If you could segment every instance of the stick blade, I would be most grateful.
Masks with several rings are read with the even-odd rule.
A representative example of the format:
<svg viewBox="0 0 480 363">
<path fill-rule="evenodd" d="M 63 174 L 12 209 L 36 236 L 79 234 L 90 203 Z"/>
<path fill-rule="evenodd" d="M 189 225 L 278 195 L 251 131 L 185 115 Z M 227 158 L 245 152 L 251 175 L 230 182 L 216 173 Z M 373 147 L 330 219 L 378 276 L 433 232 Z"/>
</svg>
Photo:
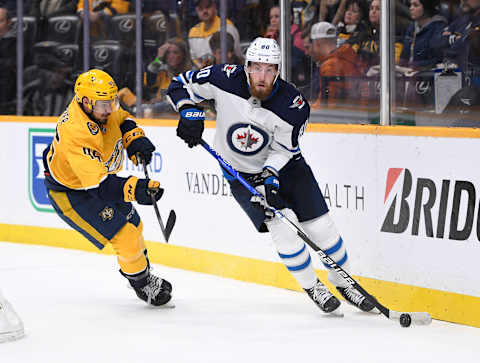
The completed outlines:
<svg viewBox="0 0 480 363">
<path fill-rule="evenodd" d="M 412 324 L 417 325 L 427 325 L 431 324 L 432 320 L 432 318 L 430 314 L 426 312 L 409 312 L 408 314 L 410 315 Z M 400 320 L 400 316 L 405 312 L 401 312 L 390 310 L 389 319 L 394 320 L 398 322 Z"/>
<path fill-rule="evenodd" d="M 168 217 L 165 228 L 165 238 L 167 243 L 168 241 L 170 236 L 172 232 L 174 226 L 176 222 L 176 214 L 174 210 L 171 210 Z"/>
</svg>

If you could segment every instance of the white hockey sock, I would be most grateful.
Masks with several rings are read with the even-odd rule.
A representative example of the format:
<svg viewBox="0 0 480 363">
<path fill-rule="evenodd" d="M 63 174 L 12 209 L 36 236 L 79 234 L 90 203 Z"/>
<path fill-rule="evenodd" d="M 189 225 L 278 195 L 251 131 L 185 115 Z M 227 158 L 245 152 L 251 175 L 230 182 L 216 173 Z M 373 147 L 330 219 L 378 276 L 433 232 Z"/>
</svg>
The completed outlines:
<svg viewBox="0 0 480 363">
<path fill-rule="evenodd" d="M 328 213 L 313 220 L 301 223 L 301 225 L 312 240 L 338 264 L 343 269 L 350 274 L 350 266 L 345 245 L 333 221 Z M 349 286 L 340 275 L 335 271 L 331 269 L 328 265 L 324 264 L 328 271 L 328 278 L 331 283 L 336 286 L 344 287 Z"/>
<path fill-rule="evenodd" d="M 282 261 L 290 272 L 304 289 L 308 289 L 313 287 L 317 279 L 312 263 L 309 251 L 302 239 L 277 217 L 266 223 L 278 253 Z M 282 213 L 288 217 L 292 221 L 298 225 L 298 221 L 296 216 L 292 210 L 283 208 Z"/>
</svg>

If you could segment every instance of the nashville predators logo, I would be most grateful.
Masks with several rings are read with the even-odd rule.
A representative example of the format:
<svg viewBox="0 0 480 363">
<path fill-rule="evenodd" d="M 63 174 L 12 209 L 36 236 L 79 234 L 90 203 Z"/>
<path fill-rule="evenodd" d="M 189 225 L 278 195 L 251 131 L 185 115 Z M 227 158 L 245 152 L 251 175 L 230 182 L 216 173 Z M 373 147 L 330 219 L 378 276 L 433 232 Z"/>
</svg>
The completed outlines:
<svg viewBox="0 0 480 363">
<path fill-rule="evenodd" d="M 108 220 L 112 220 L 113 218 L 114 212 L 113 208 L 106 206 L 99 214 L 103 221 L 104 222 L 106 222 Z"/>
<path fill-rule="evenodd" d="M 99 130 L 99 126 L 96 123 L 92 122 L 87 122 L 87 126 L 90 131 L 92 135 L 94 135 L 98 134 Z"/>
</svg>

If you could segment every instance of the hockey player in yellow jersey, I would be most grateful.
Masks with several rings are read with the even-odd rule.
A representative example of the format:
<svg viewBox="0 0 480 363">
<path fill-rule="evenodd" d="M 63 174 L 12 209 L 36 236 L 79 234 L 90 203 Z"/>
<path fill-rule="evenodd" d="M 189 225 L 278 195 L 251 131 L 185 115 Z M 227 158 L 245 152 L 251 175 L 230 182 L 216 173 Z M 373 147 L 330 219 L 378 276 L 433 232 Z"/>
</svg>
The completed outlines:
<svg viewBox="0 0 480 363">
<path fill-rule="evenodd" d="M 164 192 L 158 181 L 133 177 L 123 178 L 116 175 L 122 168 L 125 148 L 129 158 L 138 166 L 140 156 L 149 165 L 155 148 L 142 129 L 137 126 L 131 115 L 118 106 L 117 87 L 110 74 L 100 70 L 93 69 L 81 74 L 77 79 L 74 88 L 75 95 L 65 112 L 58 119 L 55 136 L 50 146 L 44 151 L 45 181 L 49 198 L 58 215 L 68 224 L 83 235 L 101 250 L 107 243 L 111 243 L 117 255 L 121 275 L 126 277 L 139 298 L 155 306 L 166 304 L 171 298 L 172 285 L 166 280 L 151 274 L 149 262 L 143 236 L 143 225 L 137 212 L 132 203 L 152 204 L 151 194 L 158 201 Z"/>
</svg>

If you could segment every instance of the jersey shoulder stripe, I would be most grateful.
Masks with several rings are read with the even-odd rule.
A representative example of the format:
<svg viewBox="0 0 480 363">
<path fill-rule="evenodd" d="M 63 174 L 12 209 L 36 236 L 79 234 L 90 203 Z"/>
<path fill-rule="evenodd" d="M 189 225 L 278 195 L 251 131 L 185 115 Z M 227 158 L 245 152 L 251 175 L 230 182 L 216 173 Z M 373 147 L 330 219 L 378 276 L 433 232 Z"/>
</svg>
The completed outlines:
<svg viewBox="0 0 480 363">
<path fill-rule="evenodd" d="M 250 98 L 246 76 L 242 65 L 228 64 L 220 64 L 209 67 L 208 75 L 206 69 L 195 72 L 192 76 L 192 82 L 202 84 L 208 82 L 219 89 L 231 94 L 233 94 L 242 98 L 246 99 Z"/>
</svg>

